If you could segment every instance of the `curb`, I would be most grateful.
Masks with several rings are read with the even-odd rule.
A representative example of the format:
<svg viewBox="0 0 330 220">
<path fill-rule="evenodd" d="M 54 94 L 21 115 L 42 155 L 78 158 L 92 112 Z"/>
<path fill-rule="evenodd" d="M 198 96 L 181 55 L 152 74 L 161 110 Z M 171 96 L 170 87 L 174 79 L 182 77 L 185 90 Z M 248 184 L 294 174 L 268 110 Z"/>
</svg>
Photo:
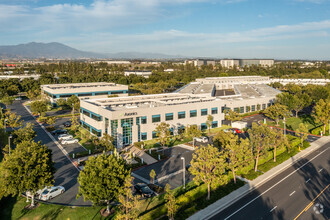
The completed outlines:
<svg viewBox="0 0 330 220">
<path fill-rule="evenodd" d="M 326 143 L 330 142 L 330 137 L 323 137 L 314 142 L 312 142 L 310 147 L 304 150 L 287 160 L 275 167 L 268 171 L 264 174 L 251 181 L 240 188 L 234 191 L 210 205 L 204 209 L 199 211 L 187 219 L 191 220 L 208 219 L 212 217 L 217 213 L 227 208 L 234 203 L 245 196 L 252 191 L 263 184 L 269 179 L 275 176 L 281 172 L 289 166 L 295 163 L 300 159 L 308 155 L 321 147 Z"/>
</svg>

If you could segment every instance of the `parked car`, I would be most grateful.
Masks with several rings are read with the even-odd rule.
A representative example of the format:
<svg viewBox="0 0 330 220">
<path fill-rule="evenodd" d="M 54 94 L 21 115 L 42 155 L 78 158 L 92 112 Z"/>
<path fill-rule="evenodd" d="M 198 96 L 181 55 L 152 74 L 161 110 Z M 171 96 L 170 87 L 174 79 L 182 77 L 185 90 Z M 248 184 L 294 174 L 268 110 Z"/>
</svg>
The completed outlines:
<svg viewBox="0 0 330 220">
<path fill-rule="evenodd" d="M 196 140 L 198 142 L 204 143 L 208 143 L 208 141 L 209 141 L 207 137 L 203 136 L 201 137 L 197 137 L 199 138 L 195 137 L 194 140 Z"/>
<path fill-rule="evenodd" d="M 78 143 L 79 142 L 78 139 L 76 139 L 70 138 L 72 139 L 68 139 L 62 140 L 62 142 L 60 143 L 65 144 L 69 144 Z"/>
<path fill-rule="evenodd" d="M 65 188 L 62 186 L 53 186 L 55 187 L 46 188 L 41 194 L 39 198 L 40 199 L 44 201 L 49 200 L 65 192 Z"/>
<path fill-rule="evenodd" d="M 59 135 L 58 139 L 60 140 L 64 140 L 73 139 L 73 136 L 68 134 L 61 134 L 63 135 Z"/>
<path fill-rule="evenodd" d="M 186 170 L 189 171 L 189 169 L 191 166 L 191 164 L 187 164 L 189 165 L 186 165 Z"/>
<path fill-rule="evenodd" d="M 63 124 L 65 127 L 71 127 L 71 122 L 68 121 Z"/>
<path fill-rule="evenodd" d="M 63 134 L 67 134 L 67 130 L 62 129 L 59 129 L 52 131 L 52 134 L 55 135 Z"/>
<path fill-rule="evenodd" d="M 36 197 L 34 198 L 39 198 L 40 194 L 46 189 L 48 188 L 46 186 L 45 188 L 41 189 L 36 192 L 34 196 Z M 32 195 L 30 191 L 27 191 L 26 194 L 26 196 L 31 198 L 32 196 Z"/>
<path fill-rule="evenodd" d="M 143 183 L 139 183 L 134 186 L 137 192 L 142 195 L 142 197 L 150 198 L 151 197 L 155 195 L 155 191 L 154 193 L 146 184 Z"/>
<path fill-rule="evenodd" d="M 228 128 L 230 129 L 225 129 L 224 132 L 228 133 L 226 132 L 230 132 L 234 134 L 238 134 L 243 132 L 239 129 L 237 128 Z"/>
<path fill-rule="evenodd" d="M 22 97 L 16 97 L 15 100 L 22 100 Z"/>
</svg>

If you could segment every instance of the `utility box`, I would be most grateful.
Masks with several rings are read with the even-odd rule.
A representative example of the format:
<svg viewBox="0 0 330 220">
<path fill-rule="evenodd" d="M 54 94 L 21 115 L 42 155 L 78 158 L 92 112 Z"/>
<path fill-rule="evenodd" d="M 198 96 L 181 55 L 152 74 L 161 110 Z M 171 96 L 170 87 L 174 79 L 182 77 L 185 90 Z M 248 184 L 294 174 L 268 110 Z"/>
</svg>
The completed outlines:
<svg viewBox="0 0 330 220">
<path fill-rule="evenodd" d="M 234 128 L 243 129 L 247 127 L 247 122 L 239 121 L 234 121 L 236 122 L 232 122 L 232 127 Z"/>
</svg>

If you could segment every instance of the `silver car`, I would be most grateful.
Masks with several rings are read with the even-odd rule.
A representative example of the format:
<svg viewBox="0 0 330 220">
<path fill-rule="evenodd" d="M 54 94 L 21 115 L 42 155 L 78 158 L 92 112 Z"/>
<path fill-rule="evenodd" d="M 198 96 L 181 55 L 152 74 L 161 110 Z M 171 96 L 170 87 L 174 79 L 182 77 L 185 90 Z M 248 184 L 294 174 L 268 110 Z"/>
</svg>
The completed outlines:
<svg viewBox="0 0 330 220">
<path fill-rule="evenodd" d="M 78 139 L 72 139 L 74 138 L 70 139 L 62 140 L 62 142 L 61 142 L 63 145 L 68 144 L 78 143 Z"/>
<path fill-rule="evenodd" d="M 58 139 L 61 140 L 73 139 L 73 136 L 68 134 L 61 134 L 63 135 L 59 135 Z"/>
<path fill-rule="evenodd" d="M 65 192 L 65 188 L 62 186 L 53 186 L 55 187 L 51 187 L 44 190 L 40 195 L 39 199 L 44 201 L 49 200 Z"/>
</svg>

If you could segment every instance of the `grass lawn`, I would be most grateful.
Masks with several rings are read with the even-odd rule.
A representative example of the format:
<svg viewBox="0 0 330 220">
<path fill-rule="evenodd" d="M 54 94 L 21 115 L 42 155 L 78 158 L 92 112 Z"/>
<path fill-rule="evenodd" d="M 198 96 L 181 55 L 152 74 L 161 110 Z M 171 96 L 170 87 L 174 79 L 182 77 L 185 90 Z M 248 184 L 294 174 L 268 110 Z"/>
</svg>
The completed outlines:
<svg viewBox="0 0 330 220">
<path fill-rule="evenodd" d="M 13 198 L 9 197 L 4 199 L 0 202 L 2 203 L 1 207 L 0 212 L 1 219 L 7 220 L 12 219 L 18 219 L 27 220 L 31 219 L 35 220 L 44 219 L 56 219 L 63 220 L 71 219 L 69 220 L 82 219 L 105 219 L 100 215 L 100 211 L 103 207 L 79 207 L 73 208 L 65 206 L 58 205 L 44 204 L 41 203 L 39 207 L 33 210 L 25 210 L 24 207 L 29 203 L 25 203 L 26 199 L 22 197 Z"/>
</svg>

